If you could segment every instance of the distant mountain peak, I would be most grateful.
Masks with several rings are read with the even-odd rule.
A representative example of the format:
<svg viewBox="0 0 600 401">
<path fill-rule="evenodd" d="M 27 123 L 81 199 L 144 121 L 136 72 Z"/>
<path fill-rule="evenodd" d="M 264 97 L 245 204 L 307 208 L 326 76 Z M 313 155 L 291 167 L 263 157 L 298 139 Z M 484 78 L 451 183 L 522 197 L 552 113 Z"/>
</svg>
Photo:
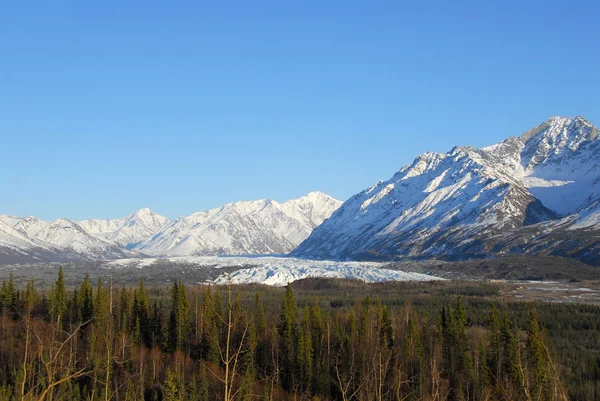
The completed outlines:
<svg viewBox="0 0 600 401">
<path fill-rule="evenodd" d="M 258 254 L 287 253 L 305 239 L 315 227 L 328 217 L 340 206 L 341 202 L 319 191 L 314 191 L 304 196 L 282 203 L 268 199 L 233 202 L 217 208 L 191 214 L 173 221 L 146 208 L 142 208 L 122 219 L 90 219 L 76 222 L 68 219 L 58 219 L 47 223 L 34 216 L 21 218 L 0 214 L 0 257 L 10 246 L 22 255 L 27 255 L 23 248 L 35 249 L 36 256 L 43 250 L 51 260 L 60 260 L 61 255 L 67 260 L 93 260 L 135 256 L 141 256 L 137 251 L 158 256 L 173 256 L 235 254 Z M 11 260 L 24 260 L 10 250 Z"/>
<path fill-rule="evenodd" d="M 314 228 L 333 213 L 342 203 L 321 192 L 315 191 L 304 196 L 281 203 L 270 199 L 232 202 L 216 208 L 194 213 L 188 216 L 179 218 L 135 248 L 145 253 L 160 256 L 210 255 L 229 254 L 258 254 L 287 253 L 307 237 Z"/>
<path fill-rule="evenodd" d="M 301 197 L 298 199 L 303 198 L 323 198 L 334 199 L 333 197 L 327 194 L 320 191 L 312 191 Z"/>
</svg>

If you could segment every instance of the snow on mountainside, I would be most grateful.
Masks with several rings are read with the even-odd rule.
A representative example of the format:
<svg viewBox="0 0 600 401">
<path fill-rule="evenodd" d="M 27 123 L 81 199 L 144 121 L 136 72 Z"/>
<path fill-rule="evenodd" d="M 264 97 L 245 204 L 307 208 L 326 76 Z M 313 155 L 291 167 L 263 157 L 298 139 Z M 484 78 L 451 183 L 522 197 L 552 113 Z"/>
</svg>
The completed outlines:
<svg viewBox="0 0 600 401">
<path fill-rule="evenodd" d="M 76 223 L 66 219 L 61 219 L 51 222 L 46 222 L 33 217 L 20 218 L 6 215 L 0 215 L 0 263 L 28 263 L 38 261 L 72 261 L 80 259 L 89 260 L 135 256 L 136 254 L 99 240 L 90 235 Z"/>
<path fill-rule="evenodd" d="M 410 165 L 404 167 L 389 180 L 381 182 L 349 199 L 303 243 L 292 254 L 309 258 L 391 258 L 401 256 L 439 256 L 450 257 L 483 256 L 506 253 L 556 253 L 587 259 L 600 245 L 596 236 L 581 232 L 577 225 L 585 218 L 587 228 L 600 220 L 598 194 L 600 147 L 598 130 L 581 117 L 568 118 L 554 117 L 518 138 L 512 137 L 496 145 L 481 149 L 458 147 L 445 154 L 428 152 L 419 157 Z"/>
<path fill-rule="evenodd" d="M 231 203 L 218 208 L 196 213 L 178 219 L 135 248 L 145 254 L 162 256 L 263 254 L 277 254 L 288 253 L 307 237 L 317 225 L 327 219 L 342 203 L 320 192 L 313 192 L 301 198 L 282 203 L 271 200 L 248 201 Z"/>
<path fill-rule="evenodd" d="M 88 219 L 78 223 L 88 232 L 98 238 L 107 240 L 117 245 L 130 249 L 134 248 L 141 242 L 152 236 L 166 226 L 172 222 L 169 219 L 153 212 L 147 208 L 143 208 L 123 219 L 106 220 Z"/>
<path fill-rule="evenodd" d="M 81 226 L 76 222 L 66 219 L 60 219 L 50 222 L 46 222 L 31 216 L 22 218 L 14 227 L 14 228 L 23 232 L 30 238 L 51 244 L 55 247 L 61 249 L 80 255 L 84 258 L 92 260 L 105 259 L 109 259 L 134 256 L 135 254 L 108 242 L 99 239 L 91 235 Z"/>
<path fill-rule="evenodd" d="M 101 260 L 136 257 L 147 255 L 175 255 L 258 254 L 287 253 L 307 237 L 314 228 L 327 218 L 340 206 L 341 202 L 319 192 L 313 192 L 303 197 L 283 203 L 267 200 L 232 203 L 215 209 L 197 213 L 172 221 L 145 208 L 122 219 L 105 220 L 91 219 L 78 222 L 63 219 L 47 222 L 31 216 L 23 218 L 0 214 L 0 263 L 25 263 L 39 261 Z"/>
<path fill-rule="evenodd" d="M 512 137 L 496 145 L 484 149 L 496 155 L 511 173 L 523 181 L 531 193 L 548 207 L 562 215 L 568 215 L 587 205 L 600 196 L 600 158 L 600 143 L 599 130 L 582 117 L 567 118 L 561 117 L 554 117 L 517 138 Z"/>
<path fill-rule="evenodd" d="M 40 241 L 36 241 L 29 238 L 22 231 L 18 230 L 13 227 L 17 218 L 5 215 L 0 215 L 0 259 L 6 263 L 14 263 L 33 262 L 47 260 L 59 260 L 58 250 L 53 248 L 50 244 L 46 244 Z"/>
</svg>

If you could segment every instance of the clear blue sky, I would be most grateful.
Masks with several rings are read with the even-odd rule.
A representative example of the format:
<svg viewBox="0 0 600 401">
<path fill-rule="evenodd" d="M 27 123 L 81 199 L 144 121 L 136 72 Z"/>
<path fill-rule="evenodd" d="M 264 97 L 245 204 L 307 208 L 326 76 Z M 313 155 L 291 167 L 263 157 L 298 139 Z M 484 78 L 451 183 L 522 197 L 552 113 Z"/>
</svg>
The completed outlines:
<svg viewBox="0 0 600 401">
<path fill-rule="evenodd" d="M 522 132 L 554 115 L 582 115 L 600 126 L 600 15 L 598 2 L 508 1 L 499 2 L 307 1 L 226 1 L 220 2 L 78 1 L 3 2 L 0 18 L 0 213 L 56 218 L 118 218 L 144 206 L 173 218 L 232 201 L 265 198 L 284 200 L 318 189 L 342 200 L 392 174 L 423 151 L 447 151 L 455 145 L 485 146 Z"/>
</svg>

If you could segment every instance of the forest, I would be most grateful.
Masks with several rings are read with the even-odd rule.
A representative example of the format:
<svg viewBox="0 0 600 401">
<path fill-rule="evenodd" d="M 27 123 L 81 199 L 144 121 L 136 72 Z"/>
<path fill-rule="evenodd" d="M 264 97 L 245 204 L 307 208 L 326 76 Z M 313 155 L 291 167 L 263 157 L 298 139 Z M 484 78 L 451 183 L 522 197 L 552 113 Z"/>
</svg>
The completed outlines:
<svg viewBox="0 0 600 401">
<path fill-rule="evenodd" d="M 93 280 L 88 276 L 75 288 L 67 288 L 62 268 L 48 290 L 37 289 L 34 281 L 19 289 L 11 278 L 2 282 L 0 329 L 0 401 L 9 400 L 107 400 L 192 400 L 277 400 L 399 401 L 404 400 L 600 400 L 600 307 L 591 305 L 526 302 L 502 297 L 498 283 L 453 281 L 422 283 L 394 282 L 369 284 L 353 280 L 307 279 L 279 288 L 260 285 L 191 286 L 175 280 L 170 286 L 146 287 L 143 277 L 135 288 L 114 284 L 110 277 L 101 276 Z"/>
</svg>

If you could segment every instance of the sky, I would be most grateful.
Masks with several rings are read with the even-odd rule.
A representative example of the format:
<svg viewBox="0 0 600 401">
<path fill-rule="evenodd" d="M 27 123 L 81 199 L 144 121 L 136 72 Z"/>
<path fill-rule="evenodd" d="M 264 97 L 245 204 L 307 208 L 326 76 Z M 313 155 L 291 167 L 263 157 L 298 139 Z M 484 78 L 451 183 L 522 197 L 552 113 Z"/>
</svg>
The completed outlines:
<svg viewBox="0 0 600 401">
<path fill-rule="evenodd" d="M 423 1 L 186 1 L 59 1 L 4 2 L 0 14 L 0 213 L 49 219 L 119 218 L 144 207 L 173 218 L 234 201 L 269 198 L 283 202 L 317 189 L 342 200 L 390 176 L 425 151 L 447 152 L 455 145 L 485 146 L 521 133 L 555 115 L 581 115 L 600 126 L 600 4 L 592 1 Z"/>
</svg>

